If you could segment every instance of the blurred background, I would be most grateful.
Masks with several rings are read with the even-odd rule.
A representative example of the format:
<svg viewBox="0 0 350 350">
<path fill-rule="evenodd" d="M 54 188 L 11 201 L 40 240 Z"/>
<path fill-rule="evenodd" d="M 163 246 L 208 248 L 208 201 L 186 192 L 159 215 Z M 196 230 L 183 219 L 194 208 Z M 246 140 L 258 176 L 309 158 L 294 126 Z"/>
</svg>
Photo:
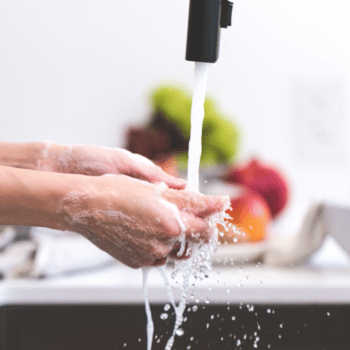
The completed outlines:
<svg viewBox="0 0 350 350">
<path fill-rule="evenodd" d="M 6 0 L 0 2 L 0 141 L 17 142 L 51 140 L 58 143 L 86 143 L 108 146 L 125 146 L 129 127 L 141 127 L 149 121 L 153 108 L 149 101 L 151 91 L 164 83 L 180 84 L 192 90 L 194 63 L 185 61 L 185 53 L 188 13 L 188 1 L 170 0 L 126 1 L 56 0 Z M 222 31 L 219 61 L 209 70 L 208 93 L 216 98 L 221 111 L 240 127 L 240 147 L 236 157 L 237 162 L 244 162 L 254 157 L 281 170 L 290 187 L 289 201 L 286 210 L 276 219 L 275 228 L 282 234 L 293 234 L 298 231 L 306 211 L 312 202 L 325 200 L 350 202 L 349 121 L 348 101 L 350 76 L 350 56 L 348 4 L 341 0 L 328 1 L 322 0 L 235 0 L 232 27 Z"/>
<path fill-rule="evenodd" d="M 250 349 L 261 339 L 260 348 L 349 350 L 350 290 L 350 257 L 340 250 L 342 246 L 350 255 L 350 143 L 349 92 L 350 77 L 349 4 L 343 0 L 234 0 L 232 27 L 222 30 L 219 61 L 210 68 L 208 82 L 209 105 L 206 116 L 203 140 L 206 154 L 216 149 L 219 162 L 207 162 L 200 172 L 208 177 L 206 192 L 231 195 L 233 223 L 247 231 L 247 236 L 237 235 L 235 229 L 220 237 L 222 244 L 214 256 L 214 272 L 195 290 L 203 308 L 196 313 L 190 313 L 185 336 L 176 340 L 178 349 L 188 349 L 193 333 L 199 347 L 222 348 L 223 335 L 228 349 L 243 342 L 241 349 Z M 169 135 L 176 136 L 176 152 L 186 153 L 194 63 L 185 60 L 189 0 L 180 0 L 0 0 L 0 141 L 8 142 L 51 141 L 64 144 L 84 143 L 114 147 L 126 147 L 159 161 L 172 172 L 185 176 L 184 159 L 174 158 L 169 150 L 157 153 L 152 147 L 169 144 Z M 146 348 L 146 320 L 141 289 L 141 272 L 124 267 L 80 236 L 41 228 L 0 226 L 0 324 L 0 347 L 6 350 L 23 349 L 85 349 Z M 158 334 L 166 334 L 171 324 L 161 320 L 166 297 L 161 278 L 151 274 L 148 287 Z M 167 335 L 153 343 L 155 349 L 164 348 Z M 326 236 L 335 238 L 336 244 L 323 244 Z M 237 241 L 248 244 L 224 246 Z M 323 245 L 328 247 L 314 254 Z M 270 235 L 267 246 L 263 240 Z"/>
</svg>

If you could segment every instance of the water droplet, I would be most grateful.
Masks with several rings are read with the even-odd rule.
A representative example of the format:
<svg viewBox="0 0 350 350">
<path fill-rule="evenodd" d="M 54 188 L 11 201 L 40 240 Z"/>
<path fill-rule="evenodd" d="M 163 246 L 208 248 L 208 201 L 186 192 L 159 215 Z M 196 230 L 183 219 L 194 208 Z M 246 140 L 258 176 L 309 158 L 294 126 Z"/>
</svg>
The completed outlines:
<svg viewBox="0 0 350 350">
<path fill-rule="evenodd" d="M 165 320 L 168 318 L 168 314 L 167 313 L 163 313 L 160 315 L 160 319 Z"/>
<path fill-rule="evenodd" d="M 267 313 L 271 313 L 271 309 L 267 309 Z"/>
<path fill-rule="evenodd" d="M 233 321 L 237 319 L 236 318 L 235 316 L 232 316 L 232 319 Z"/>
<path fill-rule="evenodd" d="M 253 344 L 254 348 L 258 348 L 258 344 L 255 343 Z"/>
<path fill-rule="evenodd" d="M 199 303 L 200 300 L 198 298 L 194 301 L 197 303 Z"/>
<path fill-rule="evenodd" d="M 238 339 L 236 343 L 237 346 L 240 346 L 241 345 L 241 341 Z"/>
<path fill-rule="evenodd" d="M 327 312 L 327 316 L 330 316 L 330 312 Z"/>
<path fill-rule="evenodd" d="M 279 339 L 283 338 L 281 337 L 283 336 L 279 335 Z"/>
<path fill-rule="evenodd" d="M 282 327 L 283 329 L 283 323 L 282 323 L 279 325 L 281 329 Z"/>
<path fill-rule="evenodd" d="M 185 333 L 184 332 L 182 328 L 178 328 L 180 329 L 177 329 L 176 334 L 177 336 L 181 336 Z"/>
<path fill-rule="evenodd" d="M 141 338 L 140 339 L 139 337 L 138 342 L 141 342 Z"/>
<path fill-rule="evenodd" d="M 207 330 L 209 327 L 209 323 L 207 323 L 206 326 Z"/>
<path fill-rule="evenodd" d="M 170 310 L 171 307 L 170 304 L 166 303 L 168 304 L 165 304 L 164 309 L 164 311 L 166 311 Z"/>
<path fill-rule="evenodd" d="M 198 310 L 198 306 L 194 305 L 192 308 L 192 311 L 195 312 Z"/>
<path fill-rule="evenodd" d="M 159 344 L 161 340 L 160 337 L 158 340 L 157 338 L 157 343 Z"/>
<path fill-rule="evenodd" d="M 232 291 L 229 289 L 226 290 L 227 294 L 228 294 Z"/>
<path fill-rule="evenodd" d="M 246 340 L 247 338 L 247 334 L 244 334 L 243 339 Z"/>
<path fill-rule="evenodd" d="M 209 285 L 208 290 L 212 290 L 212 286 L 210 286 Z"/>
<path fill-rule="evenodd" d="M 214 315 L 211 315 L 211 319 L 214 319 Z"/>
<path fill-rule="evenodd" d="M 187 349 L 191 349 L 191 345 L 189 345 L 188 344 Z"/>
<path fill-rule="evenodd" d="M 126 347 L 127 345 L 127 343 L 123 343 L 125 344 L 122 346 Z"/>
<path fill-rule="evenodd" d="M 190 336 L 190 341 L 193 341 L 194 339 L 193 335 L 191 338 Z"/>
<path fill-rule="evenodd" d="M 221 337 L 221 341 L 225 340 L 223 339 L 225 338 Z"/>
<path fill-rule="evenodd" d="M 210 302 L 208 298 L 205 298 L 205 303 L 207 304 L 211 303 Z"/>
</svg>

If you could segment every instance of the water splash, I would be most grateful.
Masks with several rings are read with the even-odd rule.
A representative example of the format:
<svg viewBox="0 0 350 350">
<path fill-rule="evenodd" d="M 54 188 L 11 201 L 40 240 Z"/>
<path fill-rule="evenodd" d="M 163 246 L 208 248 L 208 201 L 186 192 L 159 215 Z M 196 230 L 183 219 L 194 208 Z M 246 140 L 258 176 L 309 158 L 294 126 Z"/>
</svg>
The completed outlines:
<svg viewBox="0 0 350 350">
<path fill-rule="evenodd" d="M 151 268 L 143 268 L 143 293 L 145 304 L 145 308 L 147 319 L 147 350 L 151 350 L 152 348 L 153 337 L 154 331 L 154 325 L 153 321 L 152 316 L 149 300 L 147 286 L 147 280 L 149 272 Z"/>
<path fill-rule="evenodd" d="M 173 307 L 175 312 L 175 323 L 173 332 L 166 345 L 165 350 L 171 350 L 173 346 L 176 335 L 181 336 L 185 332 L 180 328 L 184 320 L 183 315 L 186 307 L 186 303 L 189 286 L 189 282 L 191 277 L 202 280 L 207 276 L 206 271 L 212 269 L 211 256 L 216 251 L 218 244 L 218 223 L 226 228 L 225 212 L 229 205 L 229 199 L 223 212 L 215 214 L 208 218 L 208 222 L 211 232 L 211 237 L 209 243 L 194 243 L 188 242 L 188 250 L 192 252 L 189 259 L 175 261 L 174 269 L 172 274 L 174 278 L 179 274 L 182 278 L 181 294 L 179 303 L 176 305 L 170 284 L 166 272 L 165 266 L 158 268 L 165 284 L 168 300 Z M 191 132 L 189 145 L 188 182 L 187 190 L 193 192 L 199 192 L 199 169 L 202 147 L 202 127 L 204 116 L 204 106 L 206 86 L 208 71 L 210 63 L 195 62 L 194 87 L 191 112 Z M 148 336 L 148 350 L 151 350 L 153 333 L 153 324 L 148 299 L 148 295 L 144 292 L 147 318 L 148 320 L 147 328 Z M 185 249 L 184 233 L 180 237 L 181 248 L 179 254 L 181 255 Z M 144 290 L 147 278 L 147 270 L 144 270 Z M 192 311 L 195 312 L 199 307 L 193 306 Z"/>
</svg>

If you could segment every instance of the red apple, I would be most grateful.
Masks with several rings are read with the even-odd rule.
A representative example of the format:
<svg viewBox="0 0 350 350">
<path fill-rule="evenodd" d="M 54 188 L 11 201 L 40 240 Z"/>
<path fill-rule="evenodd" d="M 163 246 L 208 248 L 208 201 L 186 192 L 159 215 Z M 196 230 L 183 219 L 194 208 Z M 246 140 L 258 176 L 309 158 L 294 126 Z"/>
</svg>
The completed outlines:
<svg viewBox="0 0 350 350">
<path fill-rule="evenodd" d="M 252 159 L 247 165 L 241 167 L 237 166 L 234 166 L 225 174 L 224 179 L 229 182 L 241 184 L 246 186 L 255 192 L 259 193 L 265 200 L 268 204 L 273 218 L 277 216 L 285 207 L 288 201 L 289 193 L 287 182 L 281 172 L 273 167 L 264 165 L 256 159 Z"/>
</svg>

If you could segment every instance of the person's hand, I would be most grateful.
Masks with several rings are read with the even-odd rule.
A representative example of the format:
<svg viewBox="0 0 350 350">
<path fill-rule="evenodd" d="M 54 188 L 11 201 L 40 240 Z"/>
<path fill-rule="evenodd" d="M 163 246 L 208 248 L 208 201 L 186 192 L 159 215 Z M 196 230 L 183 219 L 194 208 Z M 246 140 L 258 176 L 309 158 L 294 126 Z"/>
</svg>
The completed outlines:
<svg viewBox="0 0 350 350">
<path fill-rule="evenodd" d="M 61 221 L 60 229 L 63 229 L 80 233 L 100 248 L 128 266 L 135 268 L 146 266 L 164 264 L 169 256 L 176 258 L 180 237 L 183 233 L 187 242 L 208 242 L 212 233 L 207 219 L 210 215 L 223 210 L 228 201 L 225 197 L 212 197 L 181 190 L 170 189 L 164 184 L 153 184 L 121 175 L 110 176 L 84 177 L 79 183 L 80 190 L 70 191 L 64 199 L 60 201 L 57 211 Z"/>
<path fill-rule="evenodd" d="M 85 145 L 74 145 L 64 146 L 46 143 L 37 164 L 38 170 L 59 172 L 64 173 L 91 175 L 96 176 L 106 174 L 121 174 L 130 176 L 134 178 L 145 180 L 152 183 L 165 182 L 170 188 L 183 189 L 186 184 L 184 180 L 176 178 L 166 173 L 158 166 L 148 159 L 142 156 L 120 148 L 108 148 Z"/>
</svg>

